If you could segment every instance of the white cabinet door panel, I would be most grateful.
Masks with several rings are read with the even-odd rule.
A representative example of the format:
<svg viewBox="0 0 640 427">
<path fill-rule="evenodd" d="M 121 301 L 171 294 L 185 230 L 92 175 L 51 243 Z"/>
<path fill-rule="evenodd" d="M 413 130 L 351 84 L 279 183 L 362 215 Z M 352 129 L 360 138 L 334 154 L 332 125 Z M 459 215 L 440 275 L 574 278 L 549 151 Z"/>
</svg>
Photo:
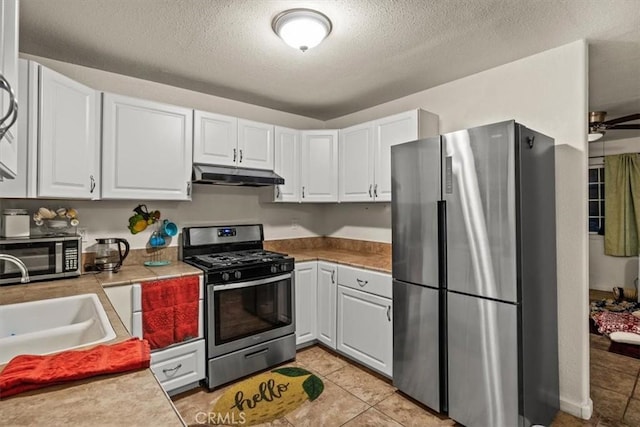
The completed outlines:
<svg viewBox="0 0 640 427">
<path fill-rule="evenodd" d="M 274 201 L 279 202 L 300 202 L 300 131 L 293 129 L 275 126 L 275 147 L 274 172 L 284 178 L 285 184 L 274 186 Z"/>
<path fill-rule="evenodd" d="M 317 327 L 318 329 L 317 337 L 319 341 L 332 348 L 336 349 L 336 303 L 337 275 L 337 265 L 332 263 L 322 262 L 318 262 L 318 287 L 317 291 L 318 317 L 317 315 L 318 323 Z"/>
<path fill-rule="evenodd" d="M 337 349 L 352 357 L 360 362 L 389 376 L 392 376 L 393 345 L 392 330 L 392 304 L 390 299 L 380 297 L 375 295 L 344 287 L 338 285 L 337 311 L 338 315 L 337 342 Z"/>
<path fill-rule="evenodd" d="M 40 66 L 39 95 L 38 184 L 38 197 L 95 198 L 99 192 L 97 171 L 99 139 L 98 126 L 99 108 L 97 91 L 45 67 Z"/>
<path fill-rule="evenodd" d="M 170 200 L 190 200 L 192 157 L 192 110 L 170 105 L 105 93 L 103 100 L 103 187 L 102 194 L 103 198 L 117 199 Z"/>
<path fill-rule="evenodd" d="M 340 130 L 339 153 L 339 189 L 339 201 L 374 201 L 373 191 L 374 187 L 374 153 L 375 129 L 373 121 L 363 124 Z"/>
<path fill-rule="evenodd" d="M 377 200 L 384 201 L 391 201 L 391 154 L 390 147 L 402 143 L 412 141 L 418 139 L 418 110 L 413 110 L 407 112 L 387 117 L 376 121 L 375 165 L 375 182 L 374 190 Z"/>
<path fill-rule="evenodd" d="M 274 166 L 274 126 L 269 124 L 242 119 L 238 119 L 238 167 L 273 170 Z"/>
<path fill-rule="evenodd" d="M 316 339 L 317 335 L 317 262 L 297 263 L 295 267 L 295 299 L 296 343 L 297 345 L 306 343 Z"/>
<path fill-rule="evenodd" d="M 193 157 L 194 163 L 201 163 L 221 165 L 235 166 L 237 159 L 237 143 L 238 119 L 234 117 L 200 111 L 194 111 L 194 148 Z"/>
<path fill-rule="evenodd" d="M 334 130 L 302 131 L 301 166 L 301 180 L 302 187 L 301 202 L 338 202 L 338 131 Z"/>
</svg>

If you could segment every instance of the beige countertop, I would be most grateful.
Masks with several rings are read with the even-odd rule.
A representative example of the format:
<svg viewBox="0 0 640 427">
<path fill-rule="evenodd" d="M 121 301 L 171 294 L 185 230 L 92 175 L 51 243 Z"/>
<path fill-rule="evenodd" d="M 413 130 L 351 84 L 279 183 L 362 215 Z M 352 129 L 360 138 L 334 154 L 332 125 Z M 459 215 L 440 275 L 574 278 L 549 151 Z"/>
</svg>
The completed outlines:
<svg viewBox="0 0 640 427">
<path fill-rule="evenodd" d="M 3 425 L 115 425 L 147 425 L 180 426 L 185 425 L 167 395 L 149 368 L 137 371 L 94 377 L 19 394 L 0 401 L 0 411 Z M 36 282 L 24 285 L 7 286 L 0 288 L 0 305 L 17 303 L 89 293 L 97 294 L 116 333 L 116 338 L 106 344 L 124 341 L 130 337 L 103 290 L 103 286 L 111 286 L 188 275 L 201 274 L 199 270 L 178 261 L 167 266 L 149 268 L 142 266 L 125 266 L 117 274 L 109 273 L 86 274 L 77 278 L 44 282 Z M 0 365 L 1 371 L 6 365 Z"/>
<path fill-rule="evenodd" d="M 315 260 L 333 262 L 350 266 L 383 272 L 387 273 L 391 273 L 391 257 L 387 254 L 356 252 L 350 250 L 338 249 L 305 249 L 297 250 L 288 251 L 288 255 L 294 257 L 296 262 L 301 262 Z"/>
</svg>

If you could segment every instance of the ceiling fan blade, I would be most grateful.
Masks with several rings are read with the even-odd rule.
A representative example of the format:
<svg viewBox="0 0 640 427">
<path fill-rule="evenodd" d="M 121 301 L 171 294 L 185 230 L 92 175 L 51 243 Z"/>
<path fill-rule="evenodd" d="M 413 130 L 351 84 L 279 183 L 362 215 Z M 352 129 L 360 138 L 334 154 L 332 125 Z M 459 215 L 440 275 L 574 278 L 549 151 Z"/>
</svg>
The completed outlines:
<svg viewBox="0 0 640 427">
<path fill-rule="evenodd" d="M 640 120 L 640 113 L 637 113 L 633 114 L 609 120 L 602 122 L 603 125 L 608 126 L 614 125 L 619 123 L 628 122 L 626 121 Z"/>
<path fill-rule="evenodd" d="M 623 124 L 619 125 L 607 126 L 607 130 L 640 130 L 640 124 L 636 124 L 622 125 Z"/>
</svg>

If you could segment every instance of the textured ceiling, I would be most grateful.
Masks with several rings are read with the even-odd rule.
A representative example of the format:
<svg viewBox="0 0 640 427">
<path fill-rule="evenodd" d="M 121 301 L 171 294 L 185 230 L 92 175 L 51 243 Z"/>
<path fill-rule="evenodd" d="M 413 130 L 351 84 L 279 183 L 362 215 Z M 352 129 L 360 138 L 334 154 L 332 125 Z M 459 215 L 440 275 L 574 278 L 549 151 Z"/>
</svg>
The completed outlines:
<svg viewBox="0 0 640 427">
<path fill-rule="evenodd" d="M 607 110 L 610 118 L 640 111 L 640 0 L 327 0 L 321 1 L 263 0 L 21 0 L 20 48 L 23 52 L 142 78 L 325 120 L 378 104 L 583 38 L 590 42 L 590 109 Z M 285 45 L 271 30 L 271 19 L 280 12 L 293 7 L 312 7 L 328 15 L 334 24 L 332 33 L 321 45 L 303 54 Z"/>
</svg>

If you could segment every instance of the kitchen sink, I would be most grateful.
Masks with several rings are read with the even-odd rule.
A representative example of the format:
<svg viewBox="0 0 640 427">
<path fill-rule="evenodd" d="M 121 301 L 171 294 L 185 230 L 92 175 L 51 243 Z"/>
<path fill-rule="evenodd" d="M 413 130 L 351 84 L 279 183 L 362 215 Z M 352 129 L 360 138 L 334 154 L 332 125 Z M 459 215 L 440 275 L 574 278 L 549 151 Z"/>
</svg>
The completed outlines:
<svg viewBox="0 0 640 427">
<path fill-rule="evenodd" d="M 74 296 L 57 298 L 0 306 L 0 364 L 6 363 L 12 358 L 21 354 L 30 354 L 43 355 L 95 344 L 114 339 L 116 335 L 100 302 L 97 294 L 84 294 Z"/>
</svg>

